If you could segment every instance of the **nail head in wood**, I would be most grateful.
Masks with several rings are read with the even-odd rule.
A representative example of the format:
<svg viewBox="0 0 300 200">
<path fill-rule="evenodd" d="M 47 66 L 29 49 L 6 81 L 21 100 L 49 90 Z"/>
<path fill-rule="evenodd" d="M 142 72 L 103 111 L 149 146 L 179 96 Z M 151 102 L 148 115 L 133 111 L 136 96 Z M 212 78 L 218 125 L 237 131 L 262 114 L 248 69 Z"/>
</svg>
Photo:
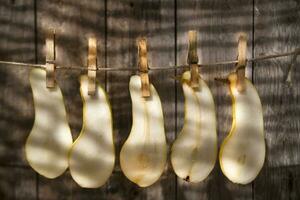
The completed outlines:
<svg viewBox="0 0 300 200">
<path fill-rule="evenodd" d="M 199 88 L 199 76 L 198 63 L 197 65 L 199 58 L 198 60 L 197 49 L 197 31 L 189 31 L 188 33 L 189 41 L 189 45 L 188 56 L 187 61 L 190 67 L 191 75 L 191 79 L 190 83 L 192 88 Z"/>
<path fill-rule="evenodd" d="M 244 91 L 245 87 L 245 69 L 247 62 L 246 56 L 247 54 L 247 38 L 246 34 L 241 34 L 238 41 L 238 63 L 236 68 L 237 78 L 237 90 L 240 92 Z"/>
<path fill-rule="evenodd" d="M 45 43 L 46 49 L 46 86 L 47 88 L 51 88 L 55 87 L 56 82 L 55 77 L 55 32 L 56 31 L 52 30 L 48 32 L 46 36 L 46 45 Z"/>
<path fill-rule="evenodd" d="M 150 92 L 150 84 L 148 72 L 148 68 L 147 49 L 147 42 L 146 38 L 140 38 L 137 40 L 138 48 L 138 55 L 139 59 L 138 63 L 139 71 L 140 71 L 141 85 L 142 97 L 150 97 L 151 93 Z"/>
<path fill-rule="evenodd" d="M 92 37 L 88 39 L 88 95 L 94 95 L 96 91 L 96 85 L 97 61 L 97 39 L 94 37 Z"/>
</svg>

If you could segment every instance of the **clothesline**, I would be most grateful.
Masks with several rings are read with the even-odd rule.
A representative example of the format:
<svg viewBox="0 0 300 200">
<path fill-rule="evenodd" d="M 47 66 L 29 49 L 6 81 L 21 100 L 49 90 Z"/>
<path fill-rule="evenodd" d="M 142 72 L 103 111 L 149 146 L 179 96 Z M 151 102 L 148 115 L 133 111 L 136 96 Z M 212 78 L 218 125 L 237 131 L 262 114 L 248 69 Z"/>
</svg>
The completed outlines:
<svg viewBox="0 0 300 200">
<path fill-rule="evenodd" d="M 293 55 L 299 55 L 300 53 L 300 48 L 293 51 L 284 53 L 269 55 L 265 55 L 247 59 L 247 62 L 254 62 L 262 60 L 271 59 L 290 56 Z M 10 65 L 27 67 L 32 68 L 45 68 L 46 66 L 45 64 L 41 64 L 25 63 L 21 62 L 5 61 L 0 61 L 0 65 Z M 122 67 L 109 67 L 97 66 L 96 71 L 137 71 L 140 69 L 137 67 L 126 68 Z M 224 61 L 208 63 L 202 63 L 198 64 L 199 67 L 203 67 L 214 66 L 222 65 L 235 64 L 239 62 L 237 60 L 233 60 L 231 61 Z M 158 67 L 149 67 L 149 70 L 174 70 L 182 68 L 187 68 L 190 66 L 186 65 L 176 65 L 178 66 Z M 89 69 L 86 67 L 74 66 L 56 66 L 56 69 L 61 70 L 76 70 L 85 71 Z"/>
</svg>

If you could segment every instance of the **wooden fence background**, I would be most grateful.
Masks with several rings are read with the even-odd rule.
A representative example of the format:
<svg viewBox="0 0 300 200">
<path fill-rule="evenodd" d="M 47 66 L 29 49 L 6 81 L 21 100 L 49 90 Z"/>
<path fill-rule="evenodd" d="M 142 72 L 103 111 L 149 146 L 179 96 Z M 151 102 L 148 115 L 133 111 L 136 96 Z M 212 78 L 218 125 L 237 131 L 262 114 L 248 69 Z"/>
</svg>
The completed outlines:
<svg viewBox="0 0 300 200">
<path fill-rule="evenodd" d="M 151 0 L 146 1 L 132 0 L 0 0 L 0 60 L 8 60 L 24 62 L 43 63 L 45 59 L 43 53 L 44 35 L 48 28 L 55 28 L 57 32 L 57 59 L 59 65 L 86 65 L 87 38 L 94 34 L 99 40 L 99 64 L 111 67 L 133 67 L 137 65 L 137 50 L 135 40 L 138 36 L 147 36 L 149 44 L 149 61 L 151 66 L 169 66 L 186 63 L 187 49 L 187 31 L 191 29 L 197 30 L 199 39 L 198 50 L 200 62 L 210 62 L 236 59 L 237 35 L 241 32 L 245 32 L 249 35 L 248 50 L 248 57 L 291 51 L 300 47 L 300 0 Z M 204 181 L 198 184 L 188 184 L 176 178 L 169 163 L 165 172 L 157 183 L 145 189 L 139 188 L 124 177 L 120 169 L 118 159 L 115 170 L 106 185 L 98 189 L 82 189 L 71 178 L 69 172 L 54 180 L 46 179 L 38 175 L 29 167 L 24 155 L 24 144 L 33 124 L 34 114 L 32 95 L 28 79 L 29 68 L 6 66 L 0 66 L 0 199 L 131 199 L 178 199 L 182 200 L 203 199 L 251 199 L 255 200 L 300 199 L 300 82 L 299 57 L 293 72 L 293 86 L 287 86 L 283 81 L 286 70 L 291 61 L 290 57 L 257 62 L 247 66 L 247 75 L 254 83 L 259 93 L 263 106 L 267 155 L 264 167 L 255 181 L 245 186 L 233 184 L 221 173 L 218 161 L 210 176 Z M 98 73 L 98 80 L 106 89 L 112 104 L 116 150 L 118 158 L 120 149 L 129 133 L 131 125 L 131 105 L 128 89 L 128 83 L 131 72 Z M 171 145 L 183 124 L 183 97 L 180 85 L 169 77 L 175 75 L 175 71 L 152 71 L 151 80 L 156 87 L 162 99 L 168 145 Z M 231 127 L 231 102 L 227 87 L 213 81 L 214 77 L 226 75 L 234 66 L 215 66 L 202 69 L 201 74 L 208 82 L 214 96 L 217 110 L 219 145 Z M 70 71 L 59 71 L 57 76 L 64 95 L 70 124 L 74 138 L 78 136 L 82 123 L 82 104 L 79 93 L 78 72 Z M 183 72 L 178 69 L 177 74 Z"/>
</svg>

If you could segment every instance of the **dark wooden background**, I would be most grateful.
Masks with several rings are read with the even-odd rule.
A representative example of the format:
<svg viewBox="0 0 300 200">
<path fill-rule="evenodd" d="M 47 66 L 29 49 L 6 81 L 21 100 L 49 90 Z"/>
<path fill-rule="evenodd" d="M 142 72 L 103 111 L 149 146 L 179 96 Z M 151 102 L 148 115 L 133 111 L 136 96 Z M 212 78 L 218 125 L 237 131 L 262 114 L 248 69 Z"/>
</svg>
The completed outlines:
<svg viewBox="0 0 300 200">
<path fill-rule="evenodd" d="M 44 35 L 49 28 L 55 28 L 57 32 L 57 59 L 59 65 L 86 65 L 87 38 L 94 34 L 98 39 L 99 54 L 98 63 L 108 67 L 135 67 L 137 63 L 137 52 L 135 40 L 139 36 L 147 36 L 149 44 L 149 62 L 152 67 L 170 66 L 186 63 L 187 49 L 187 30 L 197 29 L 199 38 L 198 51 L 201 63 L 236 59 L 237 36 L 241 32 L 245 32 L 249 35 L 248 50 L 248 57 L 291 51 L 300 46 L 300 0 L 153 0 L 149 1 L 127 0 L 0 0 L 0 60 L 43 63 L 45 59 L 43 51 Z M 41 177 L 29 167 L 24 155 L 24 144 L 33 124 L 34 114 L 32 95 L 28 79 L 29 68 L 0 65 L 0 199 L 130 199 L 178 199 L 182 200 L 203 199 L 251 199 L 255 200 L 300 199 L 300 57 L 293 72 L 293 86 L 287 86 L 283 80 L 288 66 L 291 61 L 290 57 L 257 62 L 247 66 L 247 76 L 253 81 L 260 95 L 263 107 L 267 157 L 262 171 L 253 183 L 243 186 L 231 183 L 221 172 L 218 161 L 210 177 L 198 184 L 188 184 L 176 178 L 169 163 L 159 182 L 145 189 L 138 187 L 125 178 L 120 170 L 118 156 L 121 147 L 129 133 L 131 125 L 131 105 L 128 89 L 128 83 L 131 72 L 116 72 L 98 73 L 98 80 L 106 89 L 112 105 L 117 161 L 115 169 L 107 184 L 98 189 L 82 189 L 72 179 L 68 171 L 58 178 L 53 180 Z M 171 77 L 183 71 L 151 71 L 151 79 L 162 99 L 168 145 L 171 145 L 182 126 L 183 118 L 183 98 L 181 88 Z M 201 71 L 202 76 L 208 83 L 213 93 L 217 110 L 219 145 L 231 127 L 231 102 L 227 87 L 213 81 L 214 77 L 225 75 L 232 70 L 233 66 L 204 67 Z M 73 136 L 77 137 L 82 125 L 82 104 L 79 93 L 78 72 L 70 71 L 58 71 L 57 78 L 63 92 Z"/>
</svg>

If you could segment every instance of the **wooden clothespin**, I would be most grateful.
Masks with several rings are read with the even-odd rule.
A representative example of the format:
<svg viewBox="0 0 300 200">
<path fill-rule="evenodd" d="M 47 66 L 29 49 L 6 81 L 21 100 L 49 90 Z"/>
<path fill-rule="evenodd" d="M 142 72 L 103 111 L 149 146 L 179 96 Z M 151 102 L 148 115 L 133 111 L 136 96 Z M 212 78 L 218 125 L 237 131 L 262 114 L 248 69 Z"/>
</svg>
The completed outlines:
<svg viewBox="0 0 300 200">
<path fill-rule="evenodd" d="M 51 88 L 55 87 L 56 82 L 55 77 L 55 32 L 56 31 L 52 30 L 46 35 L 46 74 L 46 86 L 47 88 Z"/>
<path fill-rule="evenodd" d="M 88 40 L 88 95 L 94 95 L 96 91 L 96 82 L 97 58 L 97 39 L 94 37 L 90 37 Z"/>
<path fill-rule="evenodd" d="M 150 85 L 148 72 L 148 68 L 147 49 L 147 42 L 146 38 L 140 38 L 137 40 L 138 48 L 138 55 L 139 59 L 138 64 L 141 80 L 141 83 L 142 97 L 150 97 L 151 93 L 150 92 Z"/>
<path fill-rule="evenodd" d="M 246 34 L 241 34 L 238 41 L 238 62 L 236 67 L 237 79 L 237 90 L 240 92 L 244 91 L 245 87 L 245 68 L 247 64 L 247 56 L 246 58 L 247 52 L 247 38 Z"/>
<path fill-rule="evenodd" d="M 192 88 L 199 88 L 199 75 L 198 64 L 197 45 L 197 31 L 189 31 L 188 34 L 189 41 L 189 45 L 188 56 L 187 61 L 189 65 L 191 73 L 191 81 L 190 83 Z"/>
</svg>

